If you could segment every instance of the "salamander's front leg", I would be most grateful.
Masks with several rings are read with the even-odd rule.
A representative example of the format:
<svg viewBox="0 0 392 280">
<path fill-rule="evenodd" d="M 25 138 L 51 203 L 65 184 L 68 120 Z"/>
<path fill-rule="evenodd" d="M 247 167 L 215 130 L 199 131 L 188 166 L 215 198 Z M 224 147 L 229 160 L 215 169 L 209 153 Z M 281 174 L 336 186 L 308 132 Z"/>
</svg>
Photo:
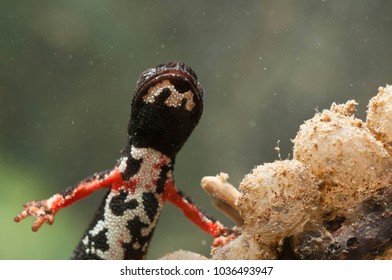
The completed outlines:
<svg viewBox="0 0 392 280">
<path fill-rule="evenodd" d="M 14 218 L 14 222 L 19 222 L 30 216 L 34 216 L 36 219 L 32 226 L 32 230 L 37 231 L 46 221 L 49 225 L 53 223 L 55 214 L 61 209 L 89 195 L 96 190 L 106 187 L 111 187 L 122 181 L 121 173 L 116 167 L 114 170 L 98 173 L 84 180 L 77 185 L 72 187 L 70 187 L 61 193 L 54 195 L 48 199 L 39 201 L 33 201 L 29 202 L 24 205 L 24 210 Z"/>
<path fill-rule="evenodd" d="M 174 205 L 180 209 L 181 209 L 185 216 L 189 219 L 200 228 L 207 232 L 216 238 L 214 242 L 214 246 L 220 245 L 223 241 L 222 237 L 232 236 L 233 231 L 225 227 L 218 221 L 213 218 L 207 214 L 185 195 L 181 190 L 177 189 L 173 182 L 169 181 L 166 185 L 165 192 L 165 199 L 169 201 Z"/>
</svg>

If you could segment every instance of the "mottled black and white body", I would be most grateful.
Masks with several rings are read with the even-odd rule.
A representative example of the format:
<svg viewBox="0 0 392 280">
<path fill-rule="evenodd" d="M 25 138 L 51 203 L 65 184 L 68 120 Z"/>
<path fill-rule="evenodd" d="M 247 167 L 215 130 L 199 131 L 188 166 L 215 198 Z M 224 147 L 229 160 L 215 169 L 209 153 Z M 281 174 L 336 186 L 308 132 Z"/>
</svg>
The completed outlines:
<svg viewBox="0 0 392 280">
<path fill-rule="evenodd" d="M 132 145 L 128 155 L 121 158 L 117 167 L 121 173 L 123 178 L 123 183 L 118 185 L 112 186 L 106 197 L 93 222 L 87 230 L 85 235 L 76 249 L 72 258 L 79 259 L 141 259 L 146 255 L 147 249 L 164 202 L 163 194 L 168 181 L 172 180 L 172 170 L 171 159 L 158 151 L 150 148 L 137 148 Z"/>
<path fill-rule="evenodd" d="M 72 259 L 143 259 L 146 255 L 148 247 L 164 203 L 169 201 L 181 209 L 187 217 L 204 230 L 216 237 L 228 232 L 221 224 L 206 215 L 174 185 L 173 172 L 175 157 L 197 124 L 201 116 L 203 107 L 203 91 L 193 70 L 183 63 L 171 62 L 144 71 L 138 81 L 131 107 L 131 115 L 128 128 L 128 140 L 121 157 L 114 168 L 105 172 L 98 173 L 61 193 L 57 194 L 46 200 L 28 202 L 25 208 L 14 220 L 18 222 L 29 216 L 35 216 L 36 220 L 33 225 L 34 232 L 45 222 L 52 224 L 57 211 L 101 188 L 109 188 L 107 195 L 73 254 Z"/>
</svg>

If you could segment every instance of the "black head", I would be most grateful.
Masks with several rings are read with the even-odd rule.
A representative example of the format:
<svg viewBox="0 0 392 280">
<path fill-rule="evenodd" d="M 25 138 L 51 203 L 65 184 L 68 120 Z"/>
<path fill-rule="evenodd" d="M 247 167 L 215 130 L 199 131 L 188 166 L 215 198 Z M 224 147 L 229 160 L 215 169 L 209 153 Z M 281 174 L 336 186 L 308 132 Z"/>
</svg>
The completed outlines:
<svg viewBox="0 0 392 280">
<path fill-rule="evenodd" d="M 203 108 L 203 91 L 197 79 L 196 75 L 190 67 L 180 62 L 169 62 L 147 70 L 142 73 L 138 81 L 132 103 L 131 114 L 128 130 L 129 136 L 132 144 L 138 147 L 148 147 L 153 148 L 161 152 L 170 157 L 174 157 L 181 148 L 199 121 Z"/>
</svg>

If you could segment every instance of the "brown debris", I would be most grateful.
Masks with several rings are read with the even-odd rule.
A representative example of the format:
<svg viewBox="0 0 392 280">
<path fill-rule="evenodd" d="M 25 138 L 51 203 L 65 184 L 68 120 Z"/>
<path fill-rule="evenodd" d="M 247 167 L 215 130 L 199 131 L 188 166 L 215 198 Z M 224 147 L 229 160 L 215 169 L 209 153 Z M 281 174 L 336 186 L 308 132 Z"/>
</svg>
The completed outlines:
<svg viewBox="0 0 392 280">
<path fill-rule="evenodd" d="M 201 185 L 204 191 L 206 191 L 211 198 L 214 205 L 216 207 L 239 225 L 242 225 L 244 221 L 243 220 L 239 213 L 239 210 L 236 204 L 237 199 L 241 196 L 241 193 L 233 186 L 227 182 L 228 176 L 226 173 L 221 173 L 216 176 L 208 176 L 204 177 L 201 181 Z"/>
</svg>

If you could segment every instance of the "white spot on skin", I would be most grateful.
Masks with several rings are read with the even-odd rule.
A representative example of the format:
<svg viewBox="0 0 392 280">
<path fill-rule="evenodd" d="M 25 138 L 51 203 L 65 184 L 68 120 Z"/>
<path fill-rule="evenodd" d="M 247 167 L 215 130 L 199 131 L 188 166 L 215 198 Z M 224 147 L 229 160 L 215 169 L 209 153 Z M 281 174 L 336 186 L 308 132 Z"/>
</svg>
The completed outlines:
<svg viewBox="0 0 392 280">
<path fill-rule="evenodd" d="M 88 236 L 85 236 L 85 239 L 84 237 L 82 241 L 85 246 L 88 246 L 89 240 Z M 86 250 L 89 251 L 89 249 Z"/>
<path fill-rule="evenodd" d="M 179 107 L 182 103 L 185 98 L 186 102 L 185 106 L 186 110 L 190 111 L 196 106 L 193 99 L 193 95 L 192 91 L 188 91 L 183 93 L 178 92 L 173 84 L 169 80 L 165 80 L 161 82 L 150 88 L 145 96 L 143 96 L 143 101 L 146 103 L 154 103 L 156 98 L 162 93 L 164 89 L 170 89 L 170 96 L 166 99 L 165 104 L 169 107 Z"/>
<path fill-rule="evenodd" d="M 119 165 L 118 168 L 121 173 L 124 173 L 127 167 L 127 162 L 126 164 L 128 157 L 123 157 L 121 160 Z"/>
<path fill-rule="evenodd" d="M 90 231 L 90 233 L 92 236 L 96 236 L 100 231 L 102 231 L 105 227 L 104 221 L 100 220 L 96 225 L 93 230 Z"/>
</svg>

